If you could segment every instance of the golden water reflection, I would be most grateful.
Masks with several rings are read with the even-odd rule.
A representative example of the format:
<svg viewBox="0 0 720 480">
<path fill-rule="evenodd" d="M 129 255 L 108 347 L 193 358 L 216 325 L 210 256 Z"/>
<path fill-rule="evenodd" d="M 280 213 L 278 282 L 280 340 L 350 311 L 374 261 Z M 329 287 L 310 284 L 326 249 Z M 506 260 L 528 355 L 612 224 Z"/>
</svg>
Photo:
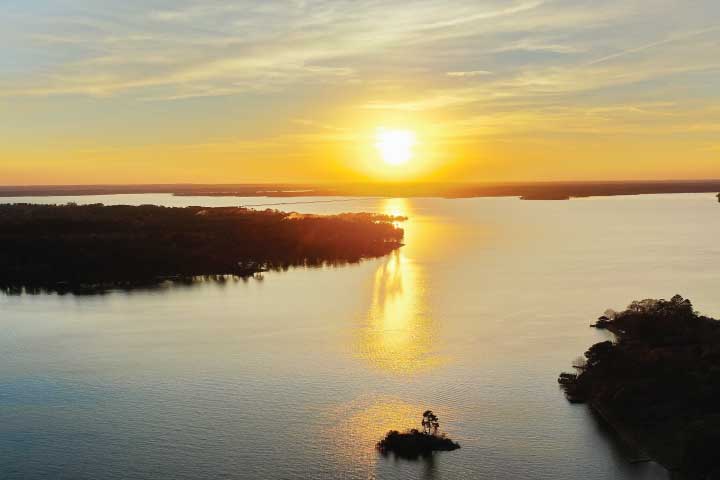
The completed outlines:
<svg viewBox="0 0 720 480">
<path fill-rule="evenodd" d="M 404 246 L 389 256 L 378 266 L 373 279 L 370 305 L 361 334 L 361 356 L 373 366 L 387 373 L 408 374 L 437 365 L 439 361 L 436 352 L 434 343 L 436 339 L 435 323 L 428 309 L 427 294 L 427 275 L 424 267 L 406 255 Z M 406 199 L 388 199 L 383 206 L 383 213 L 399 216 L 411 216 Z M 419 240 L 413 237 L 412 219 L 405 224 L 405 244 Z"/>
<path fill-rule="evenodd" d="M 338 434 L 333 438 L 348 440 L 347 448 L 349 452 L 358 450 L 358 446 L 363 446 L 370 452 L 379 439 L 390 430 L 404 431 L 413 427 L 420 428 L 420 424 L 422 413 L 425 409 L 423 405 L 412 404 L 395 397 L 380 395 L 367 395 L 345 404 L 339 405 L 330 411 L 334 429 Z"/>
</svg>

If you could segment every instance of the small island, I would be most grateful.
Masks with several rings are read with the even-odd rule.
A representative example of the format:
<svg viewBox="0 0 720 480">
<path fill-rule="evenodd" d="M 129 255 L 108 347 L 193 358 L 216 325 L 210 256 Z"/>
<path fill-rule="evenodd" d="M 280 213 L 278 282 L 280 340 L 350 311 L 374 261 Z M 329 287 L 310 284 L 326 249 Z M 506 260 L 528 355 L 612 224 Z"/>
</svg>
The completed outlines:
<svg viewBox="0 0 720 480">
<path fill-rule="evenodd" d="M 110 288 L 151 285 L 168 280 L 179 281 L 201 276 L 228 276 L 248 277 L 269 270 L 281 270 L 296 266 L 304 267 L 342 264 L 385 255 L 402 246 L 403 230 L 395 224 L 405 218 L 379 214 L 353 213 L 324 216 L 282 212 L 275 210 L 254 210 L 238 207 L 216 208 L 197 207 L 175 208 L 150 205 L 136 206 L 7 204 L 0 206 L 0 288 L 8 293 L 39 290 L 68 291 L 94 291 Z"/>
<path fill-rule="evenodd" d="M 671 300 L 651 299 L 633 302 L 622 312 L 608 311 L 592 326 L 612 332 L 615 340 L 597 343 L 574 362 L 575 373 L 562 373 L 558 380 L 569 401 L 589 404 L 624 440 L 645 452 L 647 456 L 690 479 L 720 478 L 720 458 L 717 454 L 717 446 L 720 441 L 720 321 L 701 315 L 694 310 L 691 301 L 676 294 Z"/>
<path fill-rule="evenodd" d="M 393 453 L 402 458 L 415 459 L 419 457 L 426 457 L 437 451 L 452 451 L 460 448 L 460 445 L 448 438 L 443 434 L 438 434 L 439 424 L 438 418 L 432 411 L 428 410 L 423 413 L 423 418 L 421 423 L 423 430 L 411 429 L 403 433 L 393 430 L 389 431 L 383 439 L 376 446 L 379 451 L 383 454 Z"/>
</svg>

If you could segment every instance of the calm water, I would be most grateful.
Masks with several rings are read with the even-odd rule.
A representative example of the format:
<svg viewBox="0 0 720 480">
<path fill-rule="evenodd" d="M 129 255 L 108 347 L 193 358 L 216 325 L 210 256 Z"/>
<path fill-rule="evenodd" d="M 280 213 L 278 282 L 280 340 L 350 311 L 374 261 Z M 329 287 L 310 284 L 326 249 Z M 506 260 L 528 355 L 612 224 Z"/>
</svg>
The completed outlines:
<svg viewBox="0 0 720 480">
<path fill-rule="evenodd" d="M 405 247 L 392 256 L 342 268 L 300 269 L 266 274 L 263 280 L 237 281 L 90 296 L 54 295 L 0 296 L 0 479 L 105 479 L 333 478 L 631 479 L 669 478 L 654 464 L 631 465 L 625 460 L 633 454 L 617 444 L 585 407 L 569 405 L 557 389 L 556 375 L 603 334 L 587 327 L 607 307 L 621 308 L 635 298 L 688 295 L 702 312 L 720 317 L 720 220 L 720 206 L 711 194 L 582 199 L 562 202 L 526 202 L 515 199 L 367 199 L 277 206 L 304 212 L 373 211 L 407 215 Z M 417 425 L 426 407 L 439 414 L 443 428 L 464 448 L 417 462 L 381 458 L 372 447 L 387 429 Z M 119 196 L 38 199 L 32 201 L 185 205 L 227 205 L 290 202 L 294 199 L 172 197 L 164 195 L 123 195 Z"/>
</svg>

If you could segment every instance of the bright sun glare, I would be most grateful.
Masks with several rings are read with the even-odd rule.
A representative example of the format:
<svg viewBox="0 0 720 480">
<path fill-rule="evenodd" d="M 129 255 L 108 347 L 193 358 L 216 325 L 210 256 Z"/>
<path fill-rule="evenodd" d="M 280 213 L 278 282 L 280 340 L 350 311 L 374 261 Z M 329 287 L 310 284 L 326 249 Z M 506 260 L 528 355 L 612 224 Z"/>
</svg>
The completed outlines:
<svg viewBox="0 0 720 480">
<path fill-rule="evenodd" d="M 389 165 L 401 165 L 405 164 L 412 158 L 413 154 L 412 149 L 416 142 L 416 137 L 414 132 L 407 130 L 389 130 L 380 128 L 376 134 L 376 141 L 375 145 L 379 152 L 384 162 Z"/>
</svg>

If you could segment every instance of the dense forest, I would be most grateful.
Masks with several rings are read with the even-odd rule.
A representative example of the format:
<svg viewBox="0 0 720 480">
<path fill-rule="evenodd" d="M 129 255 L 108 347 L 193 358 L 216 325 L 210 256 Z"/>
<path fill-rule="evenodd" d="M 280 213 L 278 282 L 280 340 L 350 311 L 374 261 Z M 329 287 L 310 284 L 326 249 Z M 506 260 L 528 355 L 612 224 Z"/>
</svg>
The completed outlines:
<svg viewBox="0 0 720 480">
<path fill-rule="evenodd" d="M 670 300 L 646 300 L 633 302 L 622 312 L 607 311 L 594 326 L 611 331 L 616 339 L 595 344 L 573 364 L 578 373 L 562 373 L 559 380 L 569 400 L 576 402 L 588 402 L 626 438 L 634 441 L 651 456 L 673 470 L 680 470 L 689 478 L 720 478 L 720 458 L 717 454 L 717 446 L 720 442 L 720 321 L 697 314 L 689 300 L 677 295 Z"/>
<path fill-rule="evenodd" d="M 11 292 L 24 288 L 61 289 L 91 288 L 95 286 L 149 284 L 167 279 L 207 275 L 231 275 L 248 276 L 264 270 L 283 269 L 293 266 L 316 266 L 359 261 L 364 258 L 382 256 L 401 246 L 404 231 L 394 225 L 401 218 L 364 213 L 327 216 L 303 215 L 272 210 L 259 211 L 242 208 L 207 208 L 201 207 L 173 208 L 157 206 L 49 205 L 0 205 L 0 288 Z"/>
</svg>

